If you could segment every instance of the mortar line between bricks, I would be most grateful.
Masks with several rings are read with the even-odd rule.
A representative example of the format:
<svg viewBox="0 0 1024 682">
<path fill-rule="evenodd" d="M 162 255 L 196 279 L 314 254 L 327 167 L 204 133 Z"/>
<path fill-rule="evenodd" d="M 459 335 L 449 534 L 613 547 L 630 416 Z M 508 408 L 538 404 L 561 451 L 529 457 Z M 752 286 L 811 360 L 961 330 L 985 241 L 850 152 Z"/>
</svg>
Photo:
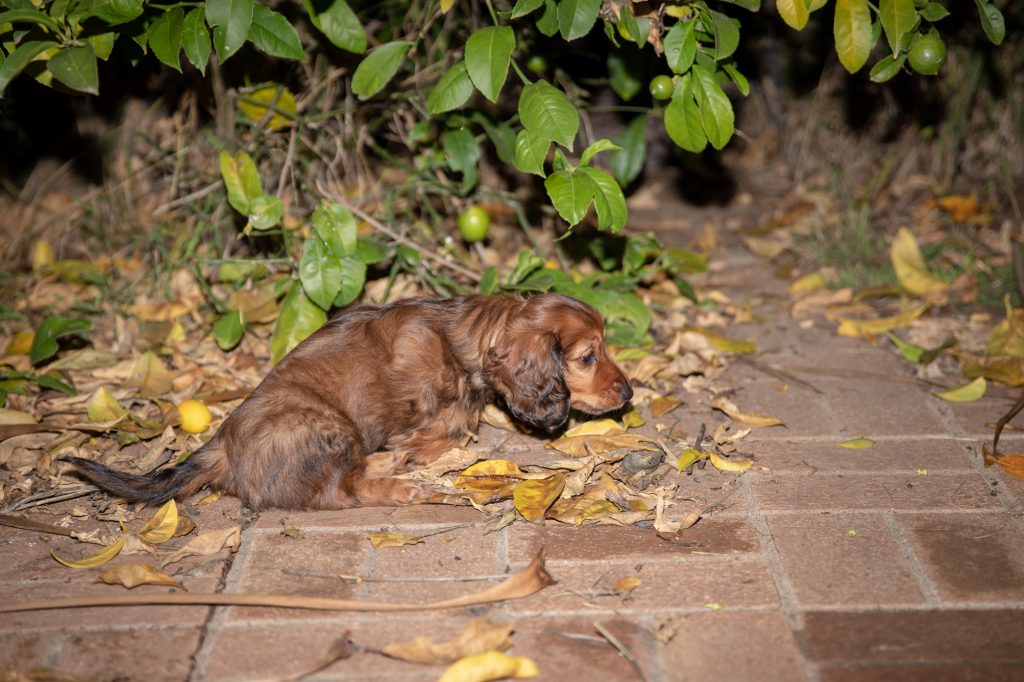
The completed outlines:
<svg viewBox="0 0 1024 682">
<path fill-rule="evenodd" d="M 891 512 L 906 515 L 981 515 L 1004 514 L 1005 510 L 993 507 L 987 508 L 966 508 L 962 509 L 938 508 L 929 508 L 923 507 L 917 508 L 897 509 L 889 507 L 826 508 L 815 508 L 780 510 L 766 510 L 761 512 L 767 517 L 804 516 L 820 516 L 827 513 L 831 515 L 846 514 L 874 514 Z"/>
<path fill-rule="evenodd" d="M 841 440 L 847 440 L 849 436 L 831 435 L 817 435 L 775 434 L 758 432 L 755 437 L 746 439 L 738 442 L 750 445 L 754 445 L 762 443 L 818 443 L 834 445 Z M 870 435 L 871 440 L 882 443 L 916 442 L 927 441 L 967 441 L 974 442 L 980 438 L 967 435 L 937 435 L 933 432 L 926 433 L 886 434 Z M 1024 438 L 1024 434 L 1013 434 L 1017 437 L 1010 440 L 1019 440 Z"/>
<path fill-rule="evenodd" d="M 225 624 L 230 607 L 220 607 L 214 606 L 210 608 L 210 614 L 200 630 L 200 643 L 194 656 L 189 678 L 190 682 L 201 682 L 207 678 L 207 672 L 214 647 Z M 230 564 L 216 592 L 224 593 L 236 590 L 247 570 L 252 551 L 253 542 L 251 538 L 253 533 L 251 528 L 246 528 L 242 532 L 238 550 L 229 559 Z"/>
<path fill-rule="evenodd" d="M 909 564 L 912 573 L 928 603 L 936 607 L 944 606 L 934 585 L 927 575 L 920 561 L 913 550 L 894 512 L 886 512 L 881 515 L 889 528 L 891 534 Z"/>
<path fill-rule="evenodd" d="M 801 610 L 792 585 L 784 569 L 778 549 L 774 542 L 767 519 L 762 513 L 757 503 L 747 476 L 741 476 L 740 481 L 742 494 L 754 529 L 757 534 L 777 591 L 781 606 L 797 648 L 803 660 L 805 672 L 811 682 L 820 681 L 820 673 L 811 653 L 811 647 L 805 635 L 803 614 Z"/>
</svg>

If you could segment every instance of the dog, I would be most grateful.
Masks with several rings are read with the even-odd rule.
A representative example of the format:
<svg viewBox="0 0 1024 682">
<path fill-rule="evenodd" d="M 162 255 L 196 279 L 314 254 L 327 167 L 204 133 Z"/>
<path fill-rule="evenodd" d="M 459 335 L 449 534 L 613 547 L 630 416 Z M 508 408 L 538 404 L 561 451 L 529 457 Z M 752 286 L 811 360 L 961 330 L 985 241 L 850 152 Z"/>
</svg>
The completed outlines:
<svg viewBox="0 0 1024 682">
<path fill-rule="evenodd" d="M 101 488 L 128 501 L 161 504 L 174 497 L 185 498 L 208 486 L 237 496 L 248 509 L 337 509 L 362 506 L 399 506 L 438 500 L 425 485 L 392 477 L 407 466 L 429 464 L 477 428 L 481 410 L 489 400 L 499 399 L 516 419 L 549 432 L 566 424 L 570 408 L 596 415 L 620 408 L 633 397 L 629 381 L 607 353 L 602 316 L 590 306 L 564 295 L 543 293 L 527 297 L 511 294 L 406 300 L 387 305 L 356 305 L 345 308 L 320 329 L 294 348 L 224 422 L 210 441 L 178 465 L 147 475 L 123 474 L 91 460 L 67 456 L 79 474 Z"/>
</svg>

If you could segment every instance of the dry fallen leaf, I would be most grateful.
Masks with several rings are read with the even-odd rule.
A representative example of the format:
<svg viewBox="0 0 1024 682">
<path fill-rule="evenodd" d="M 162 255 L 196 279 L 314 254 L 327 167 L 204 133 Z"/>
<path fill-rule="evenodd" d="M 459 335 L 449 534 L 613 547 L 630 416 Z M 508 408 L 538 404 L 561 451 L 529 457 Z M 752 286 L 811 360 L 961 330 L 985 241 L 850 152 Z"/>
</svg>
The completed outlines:
<svg viewBox="0 0 1024 682">
<path fill-rule="evenodd" d="M 925 313 L 930 305 L 925 304 L 900 314 L 892 316 L 871 319 L 857 320 L 839 317 L 840 324 L 837 333 L 841 336 L 872 339 L 876 336 L 891 331 L 896 328 L 910 325 L 916 319 Z"/>
<path fill-rule="evenodd" d="M 142 585 L 163 585 L 185 589 L 182 584 L 153 566 L 142 563 L 120 563 L 106 570 L 97 576 L 97 581 L 112 585 L 119 584 L 129 589 Z"/>
<path fill-rule="evenodd" d="M 70 560 L 58 556 L 54 550 L 50 552 L 54 559 L 60 563 L 70 568 L 81 569 L 95 568 L 108 562 L 117 556 L 121 551 L 124 546 L 126 539 L 122 534 L 118 539 L 111 543 L 95 554 L 80 560 Z"/>
<path fill-rule="evenodd" d="M 620 423 L 612 419 L 607 418 L 603 419 L 590 420 L 566 431 L 562 436 L 568 438 L 587 436 L 593 436 L 614 435 L 624 433 L 624 428 Z"/>
<path fill-rule="evenodd" d="M 868 438 L 859 437 L 857 438 L 850 439 L 837 443 L 841 447 L 851 449 L 862 449 L 873 448 L 876 442 Z"/>
<path fill-rule="evenodd" d="M 240 526 L 235 526 L 230 528 L 217 531 L 210 531 L 199 535 L 187 543 L 164 560 L 160 566 L 164 566 L 179 561 L 187 556 L 198 555 L 208 555 L 216 553 L 225 548 L 235 552 L 240 543 Z"/>
<path fill-rule="evenodd" d="M 448 668 L 440 678 L 438 682 L 485 682 L 509 677 L 516 678 L 536 677 L 539 673 L 537 666 L 531 659 L 511 656 L 500 651 L 490 651 L 463 658 L 457 661 Z"/>
<path fill-rule="evenodd" d="M 415 663 L 432 664 L 448 664 L 465 657 L 489 651 L 505 651 L 511 646 L 511 634 L 514 627 L 509 624 L 499 625 L 484 619 L 474 619 L 457 637 L 447 642 L 437 643 L 427 637 L 419 637 L 407 642 L 385 646 L 381 652 L 391 657 Z"/>
<path fill-rule="evenodd" d="M 456 487 L 479 492 L 491 492 L 503 489 L 529 476 L 522 471 L 516 463 L 510 460 L 484 460 L 465 469 L 453 482 Z"/>
<path fill-rule="evenodd" d="M 562 437 L 548 444 L 546 448 L 555 449 L 572 457 L 581 457 L 591 454 L 600 454 L 622 449 L 635 450 L 657 450 L 648 436 L 627 433 L 604 436 L 592 436 Z"/>
<path fill-rule="evenodd" d="M 616 581 L 613 586 L 614 591 L 624 595 L 629 593 L 644 582 L 640 579 L 631 575 L 629 576 L 625 576 Z"/>
<path fill-rule="evenodd" d="M 107 387 L 103 386 L 98 389 L 89 400 L 87 404 L 87 414 L 90 420 L 95 423 L 103 423 L 116 421 L 126 416 L 127 412 L 119 403 Z"/>
<path fill-rule="evenodd" d="M 171 499 L 160 508 L 138 532 L 138 536 L 147 543 L 160 544 L 174 537 L 178 526 L 178 515 L 175 500 Z"/>
<path fill-rule="evenodd" d="M 142 397 L 156 397 L 172 391 L 172 375 L 162 361 L 151 351 L 147 351 L 140 356 L 134 365 L 131 376 L 124 384 L 124 388 L 137 388 Z"/>
<path fill-rule="evenodd" d="M 423 538 L 410 535 L 382 532 L 368 534 L 367 537 L 374 549 L 391 548 L 415 544 L 420 544 L 424 542 Z"/>
<path fill-rule="evenodd" d="M 622 416 L 623 424 L 626 428 L 638 428 L 643 426 L 646 422 L 638 410 L 634 407 L 627 412 Z"/>
<path fill-rule="evenodd" d="M 534 523 L 543 521 L 545 513 L 548 509 L 561 494 L 565 484 L 565 474 L 557 474 L 545 479 L 525 480 L 516 485 L 513 492 L 513 498 L 516 509 L 529 521 Z"/>
<path fill-rule="evenodd" d="M 784 422 L 777 418 L 756 413 L 742 413 L 737 406 L 729 400 L 720 395 L 712 401 L 712 406 L 720 410 L 734 420 L 752 426 L 762 427 L 779 426 L 784 426 Z"/>
<path fill-rule="evenodd" d="M 709 460 L 715 468 L 723 471 L 740 472 L 746 471 L 751 468 L 753 461 L 749 459 L 730 459 L 720 456 L 712 451 L 708 453 Z"/>
<path fill-rule="evenodd" d="M 934 276 L 928 269 L 915 238 L 908 228 L 902 227 L 898 232 L 892 243 L 890 257 L 897 278 L 903 288 L 911 294 L 921 296 L 942 291 L 947 288 L 948 284 Z"/>
<path fill-rule="evenodd" d="M 673 396 L 663 396 L 653 399 L 650 406 L 651 412 L 653 418 L 659 418 L 683 404 L 683 401 Z"/>
</svg>

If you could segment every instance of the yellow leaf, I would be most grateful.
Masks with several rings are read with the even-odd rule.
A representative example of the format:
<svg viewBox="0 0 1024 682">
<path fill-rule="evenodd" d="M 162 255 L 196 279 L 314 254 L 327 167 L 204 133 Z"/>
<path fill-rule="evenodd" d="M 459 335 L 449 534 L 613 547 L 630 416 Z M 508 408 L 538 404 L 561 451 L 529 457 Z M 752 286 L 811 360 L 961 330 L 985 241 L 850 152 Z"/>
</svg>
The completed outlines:
<svg viewBox="0 0 1024 682">
<path fill-rule="evenodd" d="M 928 303 L 897 315 L 872 319 L 858 320 L 839 317 L 840 323 L 838 330 L 839 336 L 854 337 L 862 337 L 870 339 L 877 335 L 885 333 L 899 327 L 907 326 L 927 311 Z"/>
<path fill-rule="evenodd" d="M 0 425 L 34 424 L 38 423 L 33 416 L 25 412 L 17 410 L 5 408 L 0 408 Z"/>
<path fill-rule="evenodd" d="M 641 427 L 646 423 L 644 419 L 637 409 L 634 407 L 624 414 L 622 418 L 624 426 L 627 428 L 637 428 Z"/>
<path fill-rule="evenodd" d="M 873 448 L 875 445 L 875 441 L 864 437 L 859 437 L 842 441 L 837 444 L 841 447 L 851 449 L 862 449 Z"/>
<path fill-rule="evenodd" d="M 800 294 L 825 288 L 826 284 L 822 275 L 820 272 L 815 272 L 804 275 L 792 283 L 788 288 L 789 293 L 792 295 Z"/>
<path fill-rule="evenodd" d="M 634 576 L 624 576 L 615 582 L 613 589 L 620 594 L 627 594 L 631 592 L 643 582 L 642 580 Z"/>
<path fill-rule="evenodd" d="M 95 568 L 108 562 L 117 556 L 123 548 L 126 539 L 123 534 L 118 539 L 95 554 L 81 560 L 73 560 L 65 559 L 57 555 L 55 551 L 51 550 L 51 556 L 60 563 L 70 568 L 81 569 Z"/>
<path fill-rule="evenodd" d="M 776 4 L 776 8 L 780 16 L 785 22 L 789 26 L 799 31 L 805 27 L 808 21 L 809 13 L 806 0 L 777 0 Z"/>
<path fill-rule="evenodd" d="M 609 435 L 620 434 L 624 432 L 623 426 L 614 420 L 608 418 L 588 421 L 566 431 L 562 436 L 569 438 L 581 436 L 602 435 Z"/>
<path fill-rule="evenodd" d="M 910 230 L 903 226 L 898 232 L 892 243 L 891 250 L 891 261 L 900 285 L 910 293 L 916 295 L 923 295 L 944 290 L 949 286 L 931 274 L 926 265 L 916 240 Z"/>
<path fill-rule="evenodd" d="M 217 501 L 221 498 L 223 493 L 219 491 L 210 494 L 202 498 L 194 504 L 196 506 L 205 506 L 213 503 Z"/>
<path fill-rule="evenodd" d="M 987 388 L 987 384 L 986 380 L 982 375 L 972 381 L 959 387 L 935 393 L 935 395 L 947 401 L 954 402 L 970 402 L 980 399 L 985 393 Z"/>
<path fill-rule="evenodd" d="M 742 413 L 737 406 L 726 398 L 719 396 L 712 401 L 712 406 L 720 410 L 736 421 L 752 426 L 762 427 L 779 426 L 784 426 L 784 422 L 777 418 L 756 413 Z"/>
<path fill-rule="evenodd" d="M 677 471 L 682 472 L 706 456 L 705 454 L 694 448 L 686 448 L 680 455 L 677 462 Z"/>
<path fill-rule="evenodd" d="M 620 511 L 616 505 L 607 499 L 596 499 L 588 494 L 568 499 L 560 499 L 551 506 L 547 513 L 547 517 L 554 519 L 563 523 L 570 523 L 578 526 L 584 522 L 597 519 L 614 514 Z"/>
<path fill-rule="evenodd" d="M 499 651 L 490 651 L 462 658 L 450 666 L 442 675 L 438 682 L 485 682 L 509 677 L 516 678 L 526 678 L 539 676 L 539 671 L 535 663 L 530 659 L 522 657 L 514 657 Z"/>
<path fill-rule="evenodd" d="M 448 13 L 455 4 L 455 0 L 440 0 L 440 8 L 443 13 Z"/>
<path fill-rule="evenodd" d="M 34 339 L 34 330 L 23 330 L 14 334 L 7 346 L 4 352 L 5 355 L 29 355 Z"/>
<path fill-rule="evenodd" d="M 211 531 L 198 535 L 172 554 L 162 562 L 162 566 L 177 562 L 186 557 L 194 555 L 203 556 L 216 553 L 225 548 L 235 551 L 240 543 L 240 526 L 235 526 L 218 531 Z"/>
<path fill-rule="evenodd" d="M 756 343 L 751 341 L 731 339 L 720 335 L 707 329 L 696 327 L 689 327 L 682 330 L 696 333 L 705 337 L 711 344 L 715 348 L 720 351 L 747 354 L 756 353 Z"/>
<path fill-rule="evenodd" d="M 99 387 L 87 403 L 87 415 L 92 422 L 99 423 L 105 423 L 115 421 L 127 416 L 127 412 L 112 395 L 108 388 L 104 387 Z"/>
<path fill-rule="evenodd" d="M 1024 310 L 1012 308 L 1008 300 L 1006 300 L 1006 318 L 994 328 L 986 345 L 986 354 L 990 356 L 999 356 L 1004 355 L 1016 357 L 1024 357 Z"/>
<path fill-rule="evenodd" d="M 730 459 L 722 457 L 713 452 L 708 452 L 709 460 L 715 468 L 723 471 L 740 472 L 746 471 L 751 468 L 753 461 L 749 459 Z"/>
<path fill-rule="evenodd" d="M 420 544 L 424 542 L 423 538 L 410 535 L 382 532 L 368 534 L 367 537 L 374 549 L 399 547 L 407 545 Z"/>
<path fill-rule="evenodd" d="M 31 251 L 31 264 L 33 272 L 38 272 L 45 269 L 55 261 L 55 257 L 53 249 L 49 242 L 39 239 L 33 243 Z"/>
<path fill-rule="evenodd" d="M 178 515 L 175 500 L 171 499 L 160 508 L 139 531 L 138 535 L 142 540 L 154 544 L 160 544 L 174 537 L 178 524 Z"/>
<path fill-rule="evenodd" d="M 621 362 L 633 360 L 639 360 L 649 355 L 648 351 L 638 348 L 626 348 L 614 354 L 613 358 L 617 362 Z"/>
<path fill-rule="evenodd" d="M 980 213 L 979 203 L 976 197 L 969 195 L 949 195 L 944 197 L 939 198 L 936 203 L 944 210 L 948 212 L 956 222 L 966 222 Z"/>
<path fill-rule="evenodd" d="M 465 469 L 453 482 L 456 487 L 479 491 L 490 491 L 499 489 L 504 487 L 512 481 L 522 480 L 526 474 L 512 460 L 484 460 Z"/>
<path fill-rule="evenodd" d="M 516 486 L 513 492 L 514 507 L 530 522 L 538 522 L 543 520 L 546 511 L 560 496 L 565 484 L 565 474 L 557 474 L 548 478 L 523 481 Z"/>
<path fill-rule="evenodd" d="M 464 657 L 495 650 L 507 650 L 512 644 L 511 636 L 514 626 L 510 624 L 496 624 L 484 619 L 474 619 L 455 639 L 439 644 L 426 637 L 418 637 L 408 642 L 384 646 L 382 652 L 390 657 L 412 662 L 426 664 L 448 664 Z"/>
<path fill-rule="evenodd" d="M 651 401 L 651 409 L 652 417 L 658 418 L 682 405 L 683 401 L 672 396 L 660 396 Z"/>
<path fill-rule="evenodd" d="M 172 388 L 172 377 L 169 371 L 162 361 L 152 351 L 147 351 L 139 357 L 134 366 L 130 378 L 125 382 L 124 387 L 129 388 L 137 388 L 142 397 L 155 397 L 170 392 Z"/>
<path fill-rule="evenodd" d="M 252 92 L 242 95 L 238 103 L 239 110 L 246 118 L 255 123 L 259 123 L 267 116 L 265 124 L 267 129 L 276 131 L 294 124 L 297 114 L 296 100 L 293 93 L 286 87 L 274 84 L 259 88 Z M 271 105 L 274 112 L 268 116 Z"/>
<path fill-rule="evenodd" d="M 151 565 L 140 563 L 120 563 L 99 574 L 96 581 L 112 585 L 119 584 L 129 589 L 142 585 L 163 585 L 185 589 L 181 583 Z"/>
</svg>

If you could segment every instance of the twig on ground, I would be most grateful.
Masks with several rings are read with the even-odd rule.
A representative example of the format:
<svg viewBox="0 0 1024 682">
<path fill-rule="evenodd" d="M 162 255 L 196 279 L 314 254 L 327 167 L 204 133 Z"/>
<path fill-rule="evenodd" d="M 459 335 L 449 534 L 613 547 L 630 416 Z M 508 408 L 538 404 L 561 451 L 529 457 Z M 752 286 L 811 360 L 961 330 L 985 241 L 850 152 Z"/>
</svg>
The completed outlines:
<svg viewBox="0 0 1024 682">
<path fill-rule="evenodd" d="M 47 533 L 72 537 L 72 531 L 66 528 L 5 514 L 0 514 L 0 525 L 16 528 L 29 531 Z"/>
<path fill-rule="evenodd" d="M 636 658 L 629 649 L 610 632 L 599 622 L 595 622 L 594 627 L 604 638 L 610 644 L 616 649 L 621 656 L 627 660 L 634 669 L 640 682 L 646 682 L 646 677 Z"/>
<path fill-rule="evenodd" d="M 38 506 L 79 498 L 100 490 L 98 487 L 91 485 L 83 485 L 76 488 L 48 491 L 20 499 L 4 509 L 0 509 L 0 513 L 8 513 Z"/>
<path fill-rule="evenodd" d="M 1024 390 L 1010 410 L 999 419 L 996 424 L 994 434 L 992 455 L 998 455 L 998 443 L 1002 432 L 1005 427 L 1024 407 Z"/>
</svg>

